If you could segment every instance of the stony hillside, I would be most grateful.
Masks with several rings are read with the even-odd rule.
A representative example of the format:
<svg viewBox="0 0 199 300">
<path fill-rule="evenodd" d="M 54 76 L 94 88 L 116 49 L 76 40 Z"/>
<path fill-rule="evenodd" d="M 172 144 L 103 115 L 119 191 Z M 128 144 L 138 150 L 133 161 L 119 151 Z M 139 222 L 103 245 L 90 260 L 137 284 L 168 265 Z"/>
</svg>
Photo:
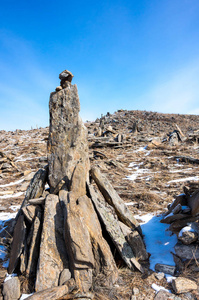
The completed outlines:
<svg viewBox="0 0 199 300">
<path fill-rule="evenodd" d="M 108 178 L 122 199 L 136 216 L 146 214 L 150 212 L 155 214 L 165 212 L 169 203 L 178 195 L 182 193 L 184 185 L 192 192 L 199 187 L 199 139 L 199 120 L 197 115 L 164 114 L 142 111 L 132 111 L 120 110 L 111 115 L 109 113 L 94 122 L 89 122 L 85 124 L 88 130 L 89 152 L 91 163 L 99 166 L 101 170 Z M 47 151 L 48 127 L 26 131 L 18 130 L 10 132 L 0 131 L 0 210 L 2 214 L 8 212 L 13 213 L 20 205 L 31 179 L 36 171 L 47 164 Z M 158 280 L 152 272 L 142 277 L 137 272 L 133 274 L 121 265 L 121 279 L 112 291 L 102 291 L 99 283 L 95 289 L 101 294 L 107 294 L 107 299 L 154 299 L 155 293 L 151 286 L 154 282 L 170 288 L 165 278 Z M 195 291 L 176 299 L 198 299 L 198 291 Z M 1 276 L 3 281 L 7 269 L 1 267 Z M 199 280 L 196 273 L 190 273 L 195 276 L 195 280 Z M 1 234 L 2 243 L 5 243 L 3 234 Z M 3 220 L 0 225 L 5 228 Z M 188 271 L 186 276 L 191 276 Z"/>
</svg>

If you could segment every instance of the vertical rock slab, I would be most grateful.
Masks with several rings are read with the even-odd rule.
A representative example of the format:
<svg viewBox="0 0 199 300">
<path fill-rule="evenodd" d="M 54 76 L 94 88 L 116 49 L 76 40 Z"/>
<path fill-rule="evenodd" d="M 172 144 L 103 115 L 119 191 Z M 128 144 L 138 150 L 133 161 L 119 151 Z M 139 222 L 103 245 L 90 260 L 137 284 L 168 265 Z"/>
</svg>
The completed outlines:
<svg viewBox="0 0 199 300">
<path fill-rule="evenodd" d="M 112 206 L 108 204 L 92 185 L 88 185 L 89 190 L 91 197 L 99 216 L 101 220 L 105 226 L 105 228 L 120 254 L 122 258 L 130 269 L 134 270 L 134 265 L 139 271 L 143 272 L 142 266 L 139 263 L 135 257 L 135 256 L 130 246 L 125 239 L 124 235 L 120 227 L 119 223 L 118 218 Z"/>
<path fill-rule="evenodd" d="M 8 274 L 9 274 L 13 273 L 19 261 L 19 258 L 22 252 L 24 243 L 25 234 L 26 232 L 26 228 L 24 220 L 24 215 L 22 214 L 20 214 L 16 223 L 14 231 L 12 244 L 11 247 L 10 259 L 8 269 Z"/>
<path fill-rule="evenodd" d="M 59 194 L 59 198 L 63 208 L 64 214 L 64 222 L 65 220 L 64 229 L 64 236 L 68 254 L 69 256 L 70 270 L 75 279 L 77 284 L 81 291 L 86 292 L 91 288 L 92 284 L 92 271 L 94 267 L 94 259 L 90 237 L 89 232 L 84 219 L 79 209 L 79 202 L 76 198 L 75 194 L 61 190 Z"/>
<path fill-rule="evenodd" d="M 36 273 L 38 258 L 39 258 L 40 244 L 41 235 L 42 223 L 42 211 L 40 207 L 38 206 L 37 205 L 36 211 L 36 215 L 30 231 L 31 231 L 31 234 L 30 241 L 31 239 L 29 253 L 29 258 L 27 267 L 26 272 L 27 273 L 29 277 L 35 277 Z"/>
<path fill-rule="evenodd" d="M 118 217 L 122 222 L 133 229 L 135 229 L 141 234 L 143 233 L 139 224 L 122 200 L 112 186 L 108 180 L 100 171 L 97 167 L 92 167 L 91 170 L 91 175 L 105 199 L 115 210 Z"/>
<path fill-rule="evenodd" d="M 90 288 L 92 284 L 92 275 L 96 276 L 100 274 L 104 275 L 105 280 L 104 284 L 110 286 L 114 284 L 118 276 L 118 271 L 112 254 L 109 246 L 103 237 L 100 223 L 91 201 L 86 195 L 80 197 L 76 202 L 73 192 L 60 191 L 59 196 L 64 209 L 65 219 L 65 240 L 68 250 L 72 272 L 74 273 L 74 277 L 78 286 L 83 292 L 87 292 Z"/>
<path fill-rule="evenodd" d="M 61 180 L 64 180 L 68 189 L 69 189 L 71 178 L 77 163 L 81 163 L 85 171 L 82 176 L 86 177 L 84 181 L 88 178 L 89 166 L 87 135 L 87 131 L 79 116 L 80 106 L 77 88 L 76 85 L 72 85 L 68 81 L 68 87 L 57 92 L 51 93 L 49 103 L 50 117 L 50 121 L 48 145 L 49 182 L 52 193 Z"/>
<path fill-rule="evenodd" d="M 58 286 L 59 275 L 63 269 L 68 268 L 68 258 L 63 237 L 63 215 L 62 210 L 60 206 L 58 196 L 50 194 L 46 197 L 43 226 L 41 239 L 39 260 L 38 261 L 37 275 L 35 289 L 37 291 L 41 291 L 53 287 Z"/>
</svg>

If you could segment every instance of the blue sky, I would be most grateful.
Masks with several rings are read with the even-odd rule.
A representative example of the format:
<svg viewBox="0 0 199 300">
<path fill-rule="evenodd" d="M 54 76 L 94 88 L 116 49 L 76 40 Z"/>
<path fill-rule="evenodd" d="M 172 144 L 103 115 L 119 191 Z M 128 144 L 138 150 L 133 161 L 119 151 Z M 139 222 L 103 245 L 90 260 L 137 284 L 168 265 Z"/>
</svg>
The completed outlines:
<svg viewBox="0 0 199 300">
<path fill-rule="evenodd" d="M 101 115 L 121 109 L 137 110 L 135 109 L 172 113 L 199 114 L 199 0 L 137 0 L 65 1 L 38 0 L 20 1 L 7 0 L 1 1 L 0 10 L 0 130 L 28 129 L 48 126 L 49 119 L 48 110 L 49 95 L 59 84 L 58 74 L 66 68 L 74 74 L 73 83 L 77 83 L 80 99 L 82 120 L 93 120 Z"/>
</svg>

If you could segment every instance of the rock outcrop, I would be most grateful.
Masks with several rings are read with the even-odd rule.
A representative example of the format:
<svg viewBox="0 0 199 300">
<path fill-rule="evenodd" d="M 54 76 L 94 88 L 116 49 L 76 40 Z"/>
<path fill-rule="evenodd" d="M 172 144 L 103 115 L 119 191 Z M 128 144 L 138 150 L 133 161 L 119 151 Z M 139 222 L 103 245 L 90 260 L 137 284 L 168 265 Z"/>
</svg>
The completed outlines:
<svg viewBox="0 0 199 300">
<path fill-rule="evenodd" d="M 73 74 L 66 70 L 60 74 L 61 88 L 56 88 L 55 92 L 51 93 L 49 105 L 50 113 L 50 121 L 48 145 L 48 165 L 38 171 L 33 178 L 27 190 L 26 195 L 16 219 L 16 223 L 11 251 L 10 265 L 8 269 L 9 273 L 18 272 L 25 274 L 34 284 L 34 289 L 37 293 L 30 299 L 36 299 L 45 295 L 57 297 L 69 293 L 67 286 L 72 279 L 80 293 L 88 293 L 92 286 L 94 278 L 100 276 L 102 285 L 112 286 L 118 278 L 118 271 L 114 257 L 113 252 L 117 250 L 124 262 L 132 270 L 136 269 L 145 272 L 139 260 L 148 258 L 142 238 L 142 234 L 140 226 L 104 175 L 95 167 L 90 168 L 90 164 L 88 152 L 87 131 L 79 116 L 80 104 L 76 85 L 71 84 Z M 94 188 L 90 180 L 90 175 L 98 186 Z M 136 243 L 139 250 L 135 249 Z M 48 182 L 49 187 L 45 188 Z"/>
</svg>

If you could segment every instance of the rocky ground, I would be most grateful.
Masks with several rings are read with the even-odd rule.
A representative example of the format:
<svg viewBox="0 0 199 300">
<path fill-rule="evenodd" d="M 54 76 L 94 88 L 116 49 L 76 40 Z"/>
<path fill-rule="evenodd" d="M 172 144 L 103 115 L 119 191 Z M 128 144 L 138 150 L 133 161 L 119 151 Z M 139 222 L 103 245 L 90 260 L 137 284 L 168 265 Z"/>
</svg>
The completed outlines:
<svg viewBox="0 0 199 300">
<path fill-rule="evenodd" d="M 198 159 L 199 147 L 199 139 L 198 116 L 190 115 L 164 114 L 142 111 L 130 111 L 120 110 L 112 115 L 108 114 L 94 122 L 87 122 L 90 157 L 91 163 L 99 166 L 101 170 L 108 178 L 120 196 L 135 215 L 143 215 L 150 212 L 155 214 L 165 212 L 169 203 L 178 195 L 183 193 L 183 185 L 192 190 L 199 188 L 199 163 Z M 18 130 L 12 132 L 0 131 L 0 213 L 11 212 L 18 208 L 22 201 L 26 190 L 35 171 L 47 164 L 47 151 L 48 127 L 26 131 Z M 153 283 L 173 290 L 165 278 L 157 279 L 155 272 L 150 272 L 146 275 L 141 275 L 137 272 L 132 273 L 122 265 L 120 269 L 120 279 L 117 285 L 111 290 L 105 290 L 100 287 L 100 280 L 96 282 L 94 288 L 97 293 L 108 299 L 154 299 L 155 291 L 151 287 Z M 186 278 L 192 278 L 199 284 L 199 274 L 187 266 L 183 270 L 182 275 Z M 199 299 L 199 290 L 174 296 L 178 299 Z M 2 267 L 0 274 L 3 282 L 7 270 Z M 173 299 L 175 298 L 161 298 L 165 299 Z"/>
</svg>

